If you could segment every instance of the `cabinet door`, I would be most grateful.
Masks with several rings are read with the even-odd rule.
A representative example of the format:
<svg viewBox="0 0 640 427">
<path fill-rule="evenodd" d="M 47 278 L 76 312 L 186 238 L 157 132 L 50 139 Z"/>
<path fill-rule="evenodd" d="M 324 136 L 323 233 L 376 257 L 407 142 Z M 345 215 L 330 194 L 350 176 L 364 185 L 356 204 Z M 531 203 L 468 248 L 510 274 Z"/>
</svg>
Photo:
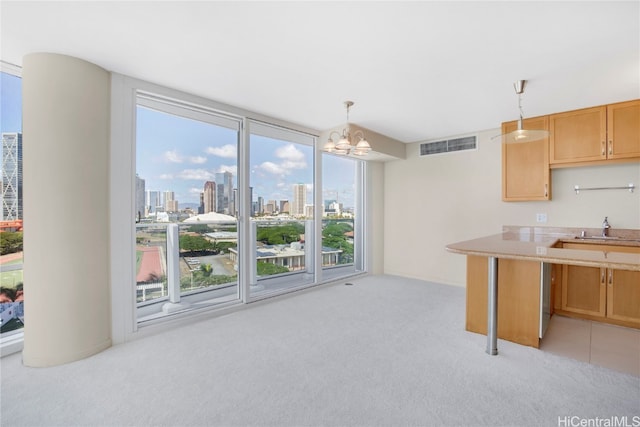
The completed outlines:
<svg viewBox="0 0 640 427">
<path fill-rule="evenodd" d="M 602 268 L 575 266 L 571 265 L 564 265 L 562 276 L 562 309 L 566 311 L 601 317 L 605 317 L 606 309 L 606 269 Z"/>
<path fill-rule="evenodd" d="M 640 100 L 626 102 L 613 104 L 607 106 L 607 139 L 608 149 L 607 154 L 609 159 L 628 158 L 640 157 Z"/>
<path fill-rule="evenodd" d="M 532 346 L 537 348 L 539 343 L 540 301 L 540 262 L 501 259 L 498 262 L 498 321 L 497 330 L 499 338 L 525 345 Z M 466 330 L 482 334 L 487 334 L 487 327 L 488 309 L 487 305 L 488 295 L 488 257 L 467 256 L 466 323 Z"/>
<path fill-rule="evenodd" d="M 577 163 L 591 161 L 606 160 L 607 155 L 606 138 L 606 106 L 590 108 L 550 115 L 549 119 L 550 135 L 550 164 Z"/>
<path fill-rule="evenodd" d="M 502 144 L 502 201 L 551 200 L 549 158 L 549 141 L 547 137 L 541 140 L 523 143 Z M 549 130 L 548 116 L 523 120 L 523 129 L 536 129 Z M 517 129 L 517 121 L 502 123 L 502 133 L 508 133 Z"/>
<path fill-rule="evenodd" d="M 634 271 L 612 270 L 608 270 L 607 287 L 607 317 L 614 319 L 633 323 L 637 326 L 640 326 L 640 272 Z"/>
</svg>

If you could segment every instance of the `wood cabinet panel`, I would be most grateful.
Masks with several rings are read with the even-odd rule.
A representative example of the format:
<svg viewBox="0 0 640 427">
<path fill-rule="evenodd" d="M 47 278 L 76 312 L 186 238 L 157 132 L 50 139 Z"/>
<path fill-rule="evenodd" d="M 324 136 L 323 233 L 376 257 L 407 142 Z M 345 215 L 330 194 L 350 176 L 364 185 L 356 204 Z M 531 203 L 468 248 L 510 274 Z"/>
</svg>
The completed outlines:
<svg viewBox="0 0 640 427">
<path fill-rule="evenodd" d="M 640 272 L 611 269 L 600 269 L 596 268 L 564 265 L 563 269 L 562 288 L 562 310 L 599 318 L 603 321 L 613 320 L 617 323 L 632 327 L 640 327 Z M 573 249 L 596 250 L 607 252 L 640 253 L 640 247 L 604 245 L 581 243 L 564 243 L 563 248 Z"/>
<path fill-rule="evenodd" d="M 502 144 L 502 199 L 506 201 L 551 200 L 551 187 L 549 163 L 549 138 L 540 140 L 524 143 L 516 143 Z M 544 116 L 523 120 L 523 129 L 536 129 L 549 130 L 549 120 L 548 116 Z M 517 121 L 502 123 L 502 134 L 508 133 L 517 129 Z"/>
<path fill-rule="evenodd" d="M 640 157 L 640 100 L 626 102 L 607 105 L 607 129 L 608 159 L 614 159 Z"/>
<path fill-rule="evenodd" d="M 635 323 L 640 328 L 640 272 L 617 270 L 610 270 L 607 288 L 607 317 L 618 320 Z"/>
<path fill-rule="evenodd" d="M 606 144 L 606 124 L 607 110 L 606 106 L 595 107 L 550 115 L 549 121 L 550 137 L 550 164 L 555 164 L 605 160 L 607 155 Z"/>
<path fill-rule="evenodd" d="M 566 311 L 604 317 L 606 313 L 606 300 L 605 269 L 568 265 L 564 265 L 563 270 L 562 303 L 562 309 Z"/>
<path fill-rule="evenodd" d="M 498 269 L 498 322 L 497 329 L 499 338 L 535 347 L 539 346 L 540 274 L 540 263 L 531 261 L 520 261 L 504 259 L 500 259 Z M 488 257 L 467 256 L 466 330 L 483 334 L 487 334 L 487 327 Z"/>
</svg>

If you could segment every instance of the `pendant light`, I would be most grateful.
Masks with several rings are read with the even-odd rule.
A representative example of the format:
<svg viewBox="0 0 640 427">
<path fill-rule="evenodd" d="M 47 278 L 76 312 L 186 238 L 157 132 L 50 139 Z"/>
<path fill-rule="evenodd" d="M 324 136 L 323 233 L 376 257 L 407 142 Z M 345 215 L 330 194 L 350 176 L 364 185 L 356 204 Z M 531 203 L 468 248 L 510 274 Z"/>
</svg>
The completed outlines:
<svg viewBox="0 0 640 427">
<path fill-rule="evenodd" d="M 323 147 L 323 151 L 333 153 L 344 155 L 352 154 L 358 156 L 363 156 L 367 154 L 372 150 L 362 131 L 358 130 L 353 134 L 354 139 L 358 141 L 355 145 L 352 145 L 352 139 L 349 130 L 349 113 L 350 107 L 354 105 L 354 101 L 345 101 L 344 104 L 346 108 L 347 118 L 346 128 L 342 130 L 342 135 L 335 131 L 331 132 L 327 141 Z M 332 138 L 334 134 L 338 136 L 338 141 L 336 144 Z"/>
<path fill-rule="evenodd" d="M 517 123 L 517 129 L 509 133 L 495 136 L 491 139 L 501 138 L 503 143 L 522 143 L 540 140 L 548 137 L 550 133 L 546 130 L 537 130 L 523 129 L 523 114 L 521 102 L 521 96 L 524 91 L 524 88 L 526 84 L 526 80 L 519 80 L 513 84 L 515 91 L 518 96 L 519 119 Z"/>
</svg>

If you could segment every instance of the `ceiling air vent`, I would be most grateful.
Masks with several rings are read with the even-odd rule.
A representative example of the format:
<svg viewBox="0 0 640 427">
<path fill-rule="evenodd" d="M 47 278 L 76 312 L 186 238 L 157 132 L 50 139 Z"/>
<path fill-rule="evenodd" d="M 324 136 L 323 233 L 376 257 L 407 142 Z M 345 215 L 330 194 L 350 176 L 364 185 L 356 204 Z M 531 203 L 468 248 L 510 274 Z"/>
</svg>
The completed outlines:
<svg viewBox="0 0 640 427">
<path fill-rule="evenodd" d="M 424 156 L 465 150 L 475 150 L 477 147 L 476 136 L 469 136 L 454 139 L 423 143 L 420 146 L 420 156 Z"/>
</svg>

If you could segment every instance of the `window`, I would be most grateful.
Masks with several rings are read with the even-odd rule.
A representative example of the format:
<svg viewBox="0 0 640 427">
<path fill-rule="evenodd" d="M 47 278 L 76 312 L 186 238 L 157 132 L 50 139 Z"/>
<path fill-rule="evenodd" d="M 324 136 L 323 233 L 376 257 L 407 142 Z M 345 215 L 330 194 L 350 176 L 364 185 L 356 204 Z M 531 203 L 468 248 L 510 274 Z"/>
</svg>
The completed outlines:
<svg viewBox="0 0 640 427">
<path fill-rule="evenodd" d="M 177 312 L 213 305 L 238 299 L 238 261 L 237 186 L 238 152 L 240 121 L 205 109 L 158 98 L 148 94 L 139 94 L 136 112 L 136 173 L 134 219 L 136 223 L 136 300 L 139 323 Z"/>
<path fill-rule="evenodd" d="M 354 159 L 335 158 L 336 164 L 324 168 L 347 168 L 347 178 L 335 187 L 328 176 L 323 178 L 322 162 L 335 160 L 319 153 L 314 133 L 295 125 L 276 124 L 262 116 L 258 119 L 254 113 L 124 76 L 113 74 L 113 102 L 111 160 L 113 169 L 122 173 L 111 175 L 111 261 L 113 342 L 125 342 L 141 327 L 201 309 L 217 309 L 240 303 L 248 303 L 364 271 L 362 222 L 364 162 Z M 328 218 L 326 222 L 337 221 L 342 233 L 336 238 L 323 238 L 323 184 L 339 192 L 338 205 L 342 214 Z"/>
<path fill-rule="evenodd" d="M 24 306 L 22 252 L 23 187 L 22 182 L 22 99 L 21 92 L 22 84 L 18 67 L 12 67 L 2 63 L 2 72 L 0 72 L 0 81 L 1 119 L 0 128 L 2 136 L 2 158 L 0 229 L 2 236 L 0 240 L 0 267 L 1 271 L 0 294 L 0 336 L 3 343 L 21 336 L 24 323 Z"/>
<path fill-rule="evenodd" d="M 362 252 L 363 233 L 362 220 L 363 194 L 363 162 L 349 157 L 340 156 L 323 153 L 322 168 L 322 197 L 323 203 L 322 210 L 323 214 L 322 223 L 322 258 L 323 278 L 326 280 L 362 271 L 364 270 Z"/>
<path fill-rule="evenodd" d="M 249 294 L 252 298 L 313 284 L 316 279 L 314 273 L 314 250 L 313 237 L 315 232 L 314 225 L 314 137 L 282 128 L 250 120 L 250 181 L 251 205 L 255 207 L 251 215 L 252 239 L 251 243 L 256 248 L 250 252 L 251 265 Z"/>
</svg>

